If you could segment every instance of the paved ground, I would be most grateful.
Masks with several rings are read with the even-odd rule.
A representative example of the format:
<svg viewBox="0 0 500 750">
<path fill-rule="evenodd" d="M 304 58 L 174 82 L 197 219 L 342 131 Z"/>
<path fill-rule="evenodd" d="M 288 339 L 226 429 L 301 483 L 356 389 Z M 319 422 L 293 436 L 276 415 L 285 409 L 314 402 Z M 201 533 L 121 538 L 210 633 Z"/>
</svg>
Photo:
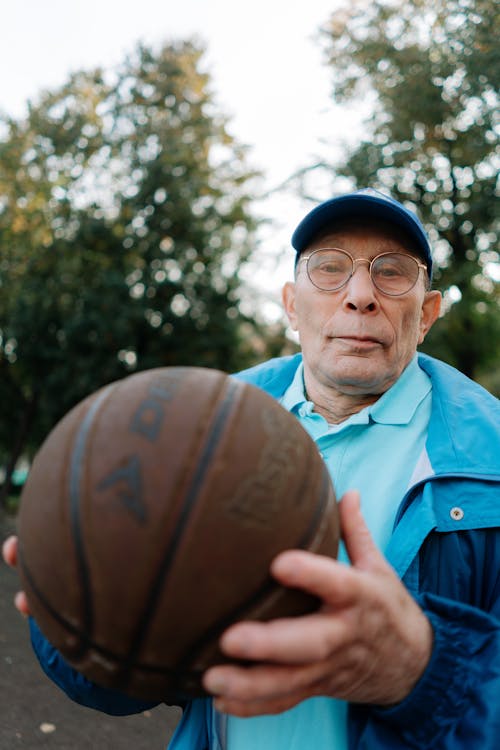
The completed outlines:
<svg viewBox="0 0 500 750">
<path fill-rule="evenodd" d="M 115 718 L 78 706 L 71 701 L 44 676 L 32 652 L 29 641 L 27 624 L 14 608 L 12 600 L 17 587 L 17 576 L 1 560 L 0 565 L 0 750 L 36 750 L 43 748 L 54 750 L 163 750 L 180 716 L 179 710 L 163 706 L 137 716 Z M 0 510 L 0 543 L 14 526 L 13 519 L 5 518 Z"/>
</svg>

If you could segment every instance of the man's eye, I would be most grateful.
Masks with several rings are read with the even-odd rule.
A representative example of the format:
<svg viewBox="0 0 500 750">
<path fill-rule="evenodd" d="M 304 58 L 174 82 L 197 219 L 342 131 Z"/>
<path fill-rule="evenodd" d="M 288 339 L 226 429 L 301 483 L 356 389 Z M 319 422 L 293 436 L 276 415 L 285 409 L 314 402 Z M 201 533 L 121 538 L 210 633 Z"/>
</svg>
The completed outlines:
<svg viewBox="0 0 500 750">
<path fill-rule="evenodd" d="M 345 267 L 343 264 L 332 262 L 324 262 L 319 265 L 318 268 L 319 271 L 329 274 L 334 274 L 341 273 L 345 272 Z"/>
<path fill-rule="evenodd" d="M 390 277 L 394 277 L 403 275 L 402 269 L 395 267 L 384 267 L 377 270 L 377 274 L 386 278 Z"/>
</svg>

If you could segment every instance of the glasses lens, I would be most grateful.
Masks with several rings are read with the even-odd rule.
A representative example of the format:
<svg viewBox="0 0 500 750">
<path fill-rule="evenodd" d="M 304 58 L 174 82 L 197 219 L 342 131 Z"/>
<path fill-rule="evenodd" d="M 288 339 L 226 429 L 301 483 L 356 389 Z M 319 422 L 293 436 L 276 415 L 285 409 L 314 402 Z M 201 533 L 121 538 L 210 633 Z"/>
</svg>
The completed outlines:
<svg viewBox="0 0 500 750">
<path fill-rule="evenodd" d="M 347 282 L 352 272 L 353 267 L 351 257 L 339 250 L 324 249 L 313 252 L 307 262 L 307 272 L 312 283 L 321 290 L 330 291 L 337 289 Z"/>
<path fill-rule="evenodd" d="M 415 284 L 418 278 L 419 270 L 418 262 L 412 257 L 408 255 L 397 253 L 388 253 L 380 256 L 375 259 L 372 265 L 371 272 L 372 281 L 379 290 L 387 294 L 396 296 L 404 293 L 410 290 Z"/>
</svg>

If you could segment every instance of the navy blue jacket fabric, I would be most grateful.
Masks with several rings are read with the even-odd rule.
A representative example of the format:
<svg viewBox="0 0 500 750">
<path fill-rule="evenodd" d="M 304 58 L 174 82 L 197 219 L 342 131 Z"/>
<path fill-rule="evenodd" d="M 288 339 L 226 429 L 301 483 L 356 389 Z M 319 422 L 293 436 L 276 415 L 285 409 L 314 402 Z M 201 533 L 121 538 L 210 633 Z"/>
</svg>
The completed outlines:
<svg viewBox="0 0 500 750">
<path fill-rule="evenodd" d="M 421 478 L 412 486 L 400 505 L 387 557 L 433 624 L 434 644 L 430 663 L 414 690 L 403 702 L 389 709 L 351 704 L 349 711 L 349 750 L 400 750 L 404 748 L 447 750 L 497 750 L 500 746 L 500 404 L 495 398 L 454 369 L 434 359 L 419 354 L 419 364 L 432 381 L 432 411 Z M 31 620 L 32 642 L 44 670 L 74 701 L 113 714 L 135 713 L 151 706 L 91 684 L 65 663 Z M 224 744 L 210 700 L 201 698 L 188 704 L 170 746 L 173 750 L 223 750 Z M 290 383 L 300 361 L 300 355 L 271 361 L 236 375 L 240 380 L 256 385 L 279 399 Z"/>
</svg>

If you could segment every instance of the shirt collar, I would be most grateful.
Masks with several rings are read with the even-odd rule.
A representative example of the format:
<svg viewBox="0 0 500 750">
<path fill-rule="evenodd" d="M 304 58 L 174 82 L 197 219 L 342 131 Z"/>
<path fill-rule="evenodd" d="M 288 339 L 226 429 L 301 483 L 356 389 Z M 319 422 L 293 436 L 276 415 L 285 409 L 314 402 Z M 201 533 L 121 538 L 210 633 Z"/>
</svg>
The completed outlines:
<svg viewBox="0 0 500 750">
<path fill-rule="evenodd" d="M 387 391 L 375 402 L 349 418 L 357 423 L 366 423 L 370 421 L 382 424 L 404 425 L 410 422 L 417 408 L 431 389 L 431 382 L 426 373 L 419 367 L 416 354 L 393 386 Z M 289 411 L 296 412 L 300 411 L 300 416 L 307 416 L 313 413 L 314 407 L 313 403 L 306 400 L 303 375 L 303 362 L 297 369 L 291 383 L 281 399 L 281 404 Z"/>
<path fill-rule="evenodd" d="M 383 424 L 409 424 L 416 410 L 425 397 L 431 390 L 432 386 L 429 378 L 418 365 L 417 355 L 415 355 L 393 386 L 387 391 L 373 404 L 369 407 L 373 421 Z"/>
<path fill-rule="evenodd" d="M 281 405 L 290 412 L 296 410 L 302 405 L 307 405 L 308 409 L 308 413 L 312 411 L 313 406 L 312 402 L 306 400 L 305 395 L 304 377 L 303 376 L 304 368 L 302 360 L 296 370 L 292 381 L 283 395 L 280 401 Z"/>
</svg>

